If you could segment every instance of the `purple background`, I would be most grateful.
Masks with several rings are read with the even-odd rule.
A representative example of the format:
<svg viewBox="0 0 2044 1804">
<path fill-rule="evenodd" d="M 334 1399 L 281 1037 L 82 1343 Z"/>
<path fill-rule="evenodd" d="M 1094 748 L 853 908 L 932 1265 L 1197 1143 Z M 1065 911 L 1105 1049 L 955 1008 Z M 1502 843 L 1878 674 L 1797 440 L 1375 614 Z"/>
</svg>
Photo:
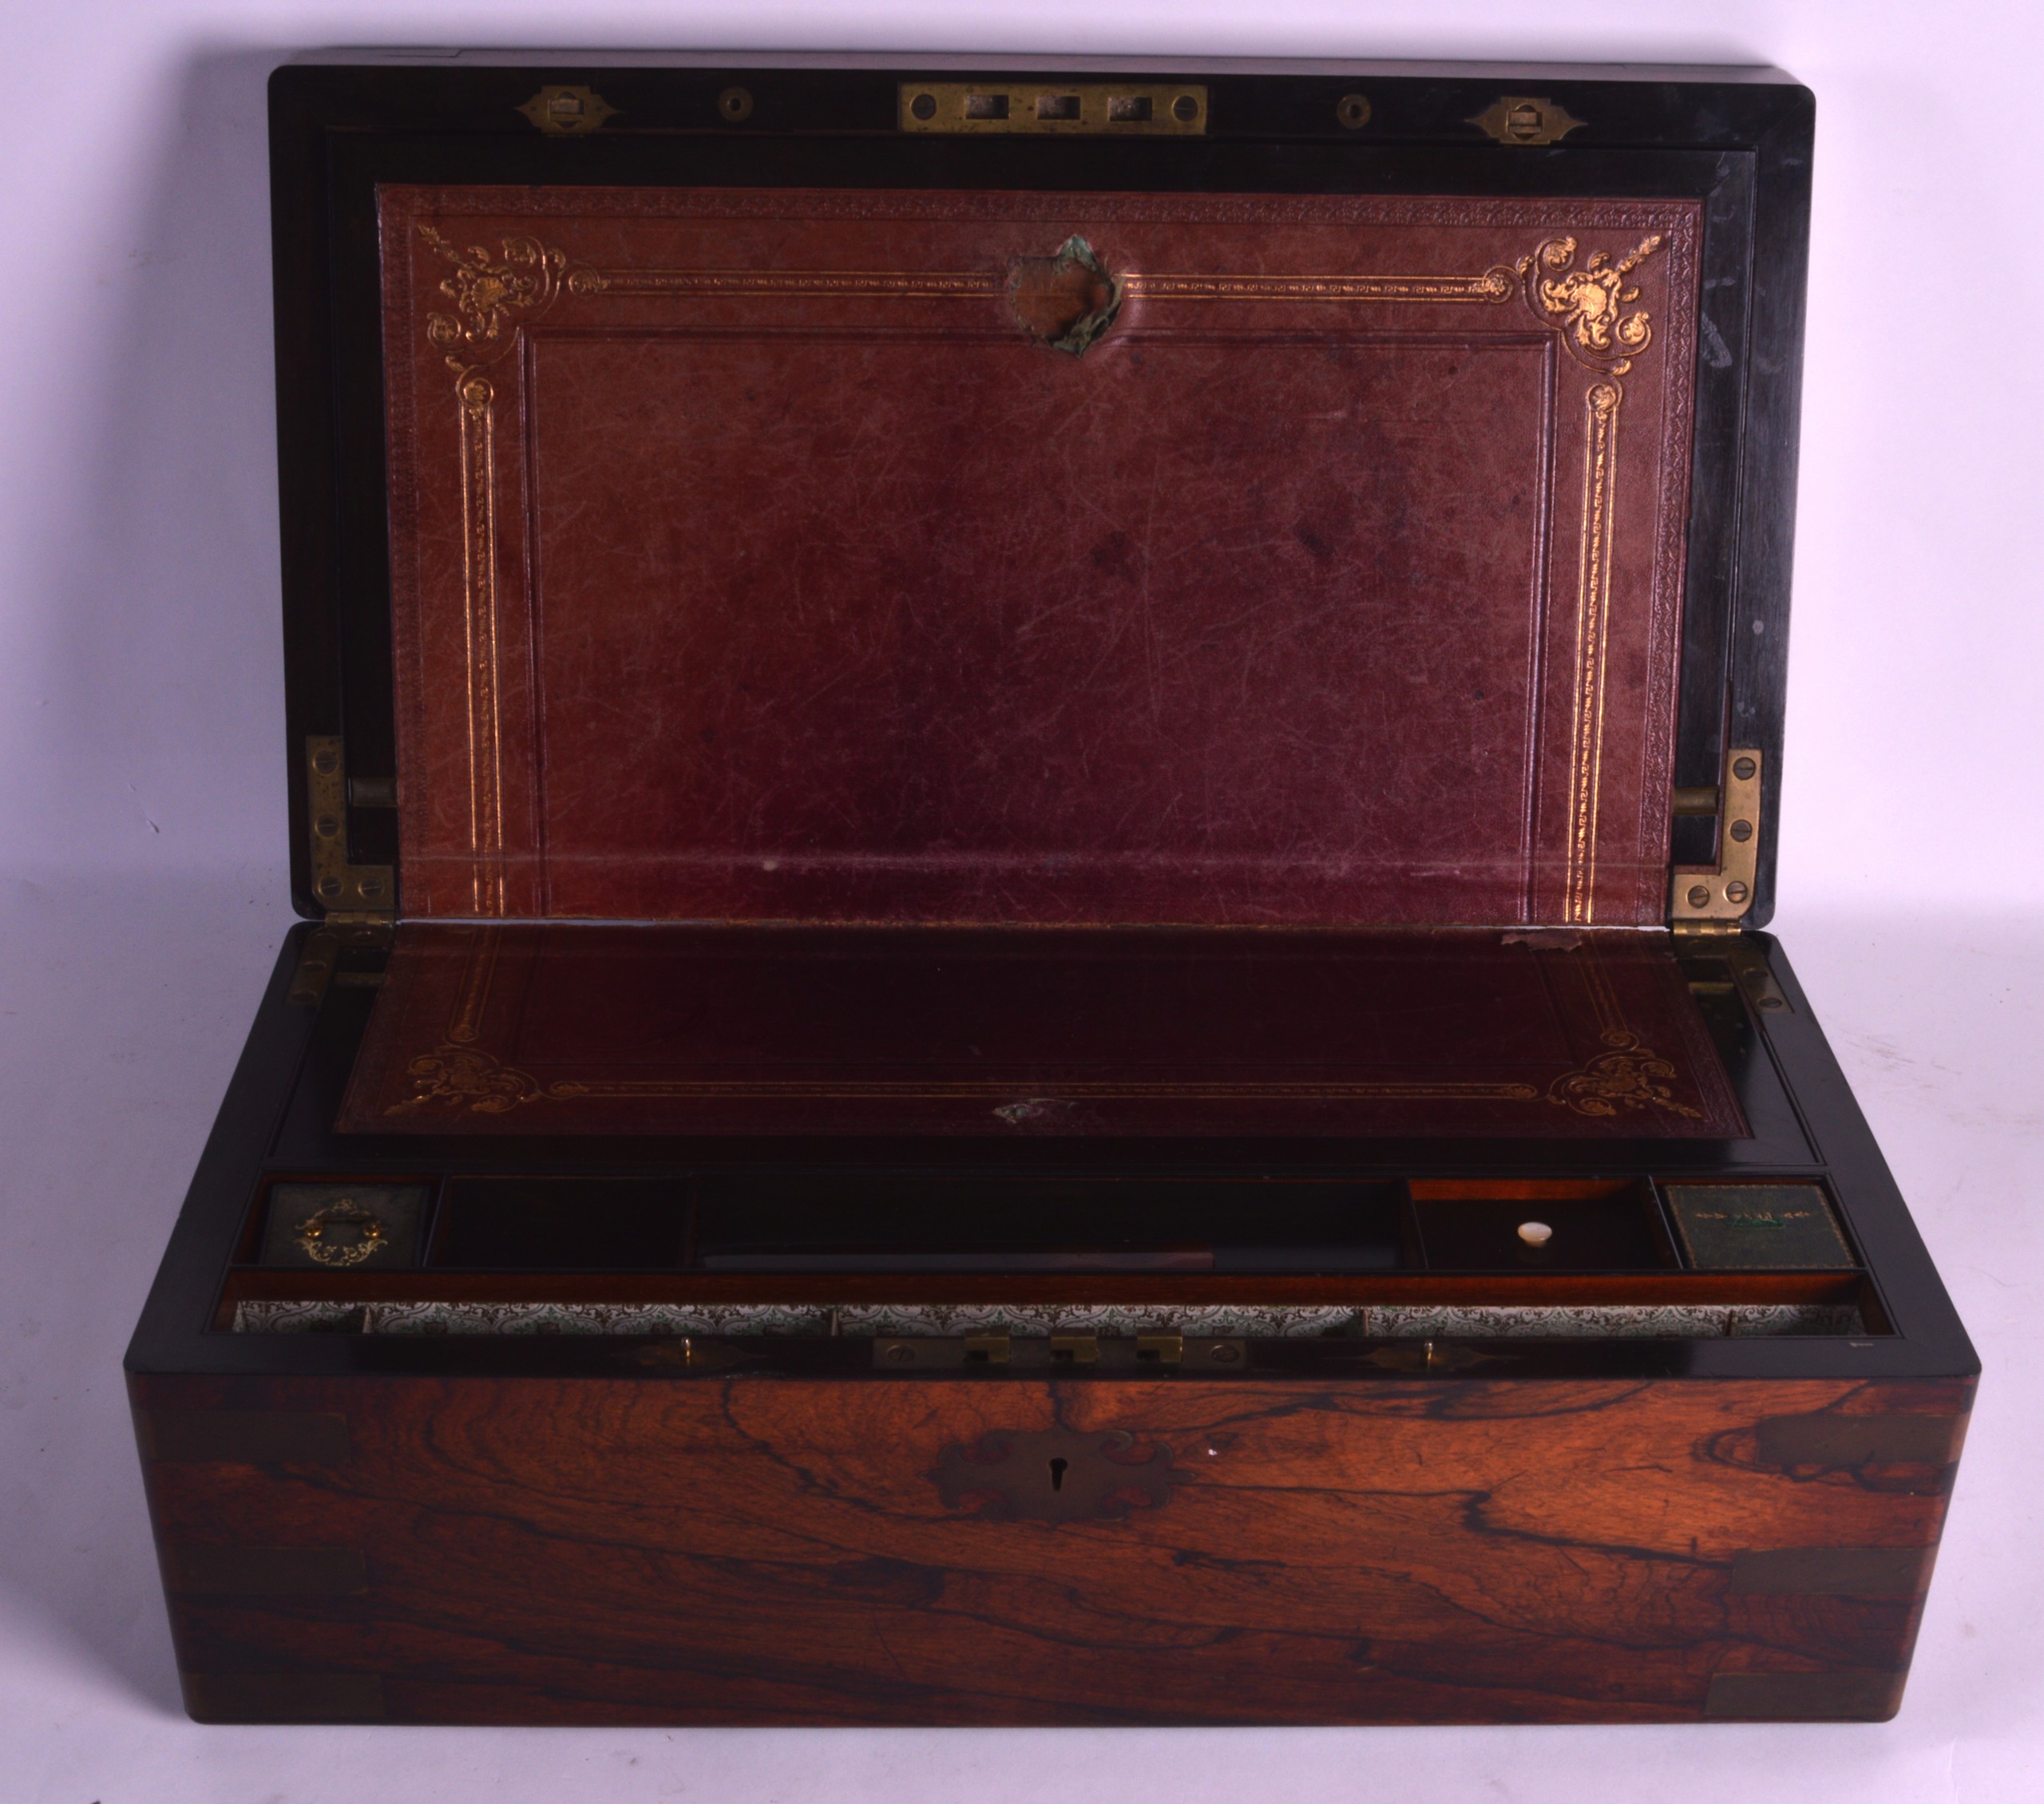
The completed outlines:
<svg viewBox="0 0 2044 1804">
<path fill-rule="evenodd" d="M 2044 1053 L 2041 1050 L 2044 623 L 2034 546 L 2044 139 L 2029 90 L 2044 57 L 2044 15 L 2033 6 L 1864 0 L 1546 0 L 1326 1 L 1030 0 L 673 4 L 376 0 L 18 0 L 0 17 L 6 96 L 0 164 L 0 1794 L 25 1804 L 702 1798 L 1252 1804 L 1298 1798 L 1691 1802 L 1800 1796 L 2000 1803 L 2044 1794 L 2044 1561 L 2038 1554 Z M 1779 62 L 1820 95 L 1816 227 L 1778 930 L 1788 946 L 1988 1366 L 1904 1712 L 1888 1726 L 1285 1732 L 519 1732 L 199 1728 L 181 1717 L 121 1386 L 118 1361 L 287 919 L 262 81 L 287 48 L 398 41 L 943 49 L 1062 52 Z"/>
</svg>

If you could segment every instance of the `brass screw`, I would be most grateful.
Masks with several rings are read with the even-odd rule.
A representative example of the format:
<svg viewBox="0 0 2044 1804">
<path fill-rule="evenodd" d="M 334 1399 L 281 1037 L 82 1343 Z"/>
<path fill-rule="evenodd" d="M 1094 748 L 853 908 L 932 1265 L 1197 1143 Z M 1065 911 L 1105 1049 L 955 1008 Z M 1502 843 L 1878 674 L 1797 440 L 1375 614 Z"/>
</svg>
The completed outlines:
<svg viewBox="0 0 2044 1804">
<path fill-rule="evenodd" d="M 743 121 L 751 115 L 754 106 L 753 97 L 747 89 L 734 86 L 720 92 L 717 100 L 718 110 L 726 121 L 735 123 Z"/>
<path fill-rule="evenodd" d="M 1707 887 L 1700 884 L 1693 886 L 1688 891 L 1686 899 L 1689 904 L 1691 908 L 1701 908 L 1708 905 L 1709 900 L 1709 892 Z"/>
<path fill-rule="evenodd" d="M 913 117 L 920 121 L 926 121 L 933 117 L 937 109 L 937 103 L 933 95 L 926 93 L 916 95 L 910 103 L 909 110 Z"/>
<path fill-rule="evenodd" d="M 1233 1363 L 1240 1358 L 1240 1350 L 1233 1344 L 1224 1343 L 1217 1345 L 1212 1349 L 1211 1358 L 1216 1363 Z"/>
<path fill-rule="evenodd" d="M 1741 819 L 1733 821 L 1729 829 L 1731 838 L 1736 841 L 1743 843 L 1751 839 L 1753 830 L 1752 822 Z"/>
<path fill-rule="evenodd" d="M 328 876 L 320 880 L 317 885 L 318 893 L 329 899 L 337 898 L 341 894 L 342 884 L 338 877 Z"/>
<path fill-rule="evenodd" d="M 911 1362 L 914 1357 L 913 1349 L 908 1345 L 897 1343 L 888 1348 L 886 1357 L 892 1363 L 904 1363 Z"/>
<path fill-rule="evenodd" d="M 1190 123 L 1198 117 L 1199 108 L 1198 100 L 1191 94 L 1179 94 L 1172 103 L 1171 110 L 1174 117 L 1182 123 Z"/>
<path fill-rule="evenodd" d="M 1335 110 L 1337 121 L 1342 127 L 1352 130 L 1359 129 L 1368 123 L 1372 115 L 1372 109 L 1367 97 L 1361 94 L 1352 93 L 1343 96 L 1337 103 Z"/>
<path fill-rule="evenodd" d="M 314 769 L 323 774 L 331 773 L 338 768 L 338 756 L 331 749 L 323 749 L 315 754 L 313 759 Z"/>
<path fill-rule="evenodd" d="M 1743 904 L 1748 898 L 1750 892 L 1748 886 L 1742 881 L 1735 880 L 1725 885 L 1725 895 L 1728 900 L 1734 904 Z"/>
<path fill-rule="evenodd" d="M 1757 767 L 1756 761 L 1749 757 L 1741 757 L 1734 761 L 1733 766 L 1733 773 L 1741 781 L 1749 780 L 1755 775 Z"/>
</svg>

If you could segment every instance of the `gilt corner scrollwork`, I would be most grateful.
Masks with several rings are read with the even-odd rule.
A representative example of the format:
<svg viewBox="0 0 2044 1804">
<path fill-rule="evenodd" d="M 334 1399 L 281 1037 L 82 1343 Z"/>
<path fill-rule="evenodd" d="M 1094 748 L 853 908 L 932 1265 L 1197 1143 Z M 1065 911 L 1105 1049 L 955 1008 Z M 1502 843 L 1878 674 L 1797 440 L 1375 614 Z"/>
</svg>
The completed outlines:
<svg viewBox="0 0 2044 1804">
<path fill-rule="evenodd" d="M 1590 1058 L 1582 1069 L 1556 1078 L 1548 1089 L 1547 1101 L 1584 1117 L 1606 1118 L 1641 1109 L 1655 1110 L 1692 1119 L 1702 1119 L 1700 1111 L 1678 1100 L 1672 1085 L 1680 1074 L 1674 1062 L 1641 1044 L 1637 1036 L 1627 1030 L 1614 1027 L 1601 1036 L 1610 1050 Z"/>
<path fill-rule="evenodd" d="M 494 1114 L 507 1113 L 544 1094 L 541 1085 L 526 1072 L 503 1065 L 487 1054 L 450 1042 L 412 1058 L 406 1070 L 413 1086 L 413 1094 L 387 1111 L 394 1114 L 434 1105 L 473 1113 Z"/>
<path fill-rule="evenodd" d="M 1519 261 L 1518 270 L 1527 304 L 1537 318 L 1560 333 L 1573 356 L 1588 366 L 1612 376 L 1623 375 L 1653 340 L 1651 317 L 1645 309 L 1634 308 L 1641 291 L 1629 280 L 1633 271 L 1663 245 L 1664 235 L 1654 233 L 1614 263 L 1607 251 L 1594 251 L 1579 267 L 1575 263 L 1579 243 L 1572 235 L 1551 239 Z"/>
<path fill-rule="evenodd" d="M 455 1113 L 504 1114 L 530 1102 L 576 1098 L 588 1094 L 589 1086 L 570 1079 L 545 1085 L 526 1072 L 451 1038 L 434 1050 L 413 1058 L 406 1068 L 413 1093 L 385 1111 L 394 1115 L 434 1106 Z"/>
<path fill-rule="evenodd" d="M 567 254 L 527 235 L 504 238 L 495 259 L 485 247 L 459 247 L 429 223 L 420 221 L 418 228 L 427 243 L 453 270 L 439 284 L 439 292 L 454 304 L 454 312 L 432 311 L 426 315 L 427 341 L 444 354 L 449 368 L 461 376 L 503 353 L 515 339 L 515 327 L 541 316 L 554 303 L 564 286 L 576 291 L 582 271 L 569 275 Z"/>
</svg>

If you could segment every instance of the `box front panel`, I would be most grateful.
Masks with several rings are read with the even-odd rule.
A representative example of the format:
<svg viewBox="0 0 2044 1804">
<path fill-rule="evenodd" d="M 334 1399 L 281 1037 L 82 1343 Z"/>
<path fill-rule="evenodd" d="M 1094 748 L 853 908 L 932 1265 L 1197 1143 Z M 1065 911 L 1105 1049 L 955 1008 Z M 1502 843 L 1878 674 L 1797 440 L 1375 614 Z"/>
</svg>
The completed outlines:
<svg viewBox="0 0 2044 1804">
<path fill-rule="evenodd" d="M 382 192 L 405 899 L 407 912 L 447 916 L 905 921 L 1638 924 L 1662 917 L 1688 465 L 1699 208 L 1689 202 L 386 187 Z"/>
<path fill-rule="evenodd" d="M 1882 1717 L 1898 1702 L 1971 1389 L 1967 1384 L 1811 1382 L 1531 1382 L 1386 1376 L 1353 1383 L 1218 1382 L 1190 1375 L 1160 1382 L 422 1379 L 141 1380 L 136 1398 L 188 1700 L 206 1718 L 501 1723 L 1167 1723 L 1691 1720 L 1717 1716 Z M 677 1366 L 732 1351 L 700 1341 L 664 1349 Z"/>
</svg>

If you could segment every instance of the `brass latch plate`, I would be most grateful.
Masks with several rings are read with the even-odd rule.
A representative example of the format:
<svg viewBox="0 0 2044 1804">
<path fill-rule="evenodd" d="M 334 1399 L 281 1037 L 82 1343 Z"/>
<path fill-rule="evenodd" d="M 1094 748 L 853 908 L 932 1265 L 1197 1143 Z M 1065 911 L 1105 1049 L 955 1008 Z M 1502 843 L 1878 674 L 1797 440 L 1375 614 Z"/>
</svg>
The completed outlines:
<svg viewBox="0 0 2044 1804">
<path fill-rule="evenodd" d="M 1484 131 L 1502 144 L 1532 148 L 1550 145 L 1586 123 L 1570 115 L 1565 108 L 1546 97 L 1503 96 L 1481 113 L 1466 121 Z"/>
<path fill-rule="evenodd" d="M 1727 754 L 1725 777 L 1719 798 L 1718 865 L 1715 868 L 1678 866 L 1672 870 L 1670 908 L 1671 924 L 1677 932 L 1732 932 L 1750 910 L 1753 898 L 1759 849 L 1763 755 L 1757 749 L 1735 748 Z"/>
<path fill-rule="evenodd" d="M 547 85 L 517 109 L 541 130 L 550 136 L 584 136 L 594 132 L 618 112 L 592 89 L 584 85 Z"/>
<path fill-rule="evenodd" d="M 1206 131 L 1208 89 L 1200 84 L 1060 83 L 1053 81 L 1025 84 L 935 82 L 901 84 L 897 95 L 900 129 L 913 133 L 1023 133 L 1124 135 L 1202 135 Z"/>
</svg>

